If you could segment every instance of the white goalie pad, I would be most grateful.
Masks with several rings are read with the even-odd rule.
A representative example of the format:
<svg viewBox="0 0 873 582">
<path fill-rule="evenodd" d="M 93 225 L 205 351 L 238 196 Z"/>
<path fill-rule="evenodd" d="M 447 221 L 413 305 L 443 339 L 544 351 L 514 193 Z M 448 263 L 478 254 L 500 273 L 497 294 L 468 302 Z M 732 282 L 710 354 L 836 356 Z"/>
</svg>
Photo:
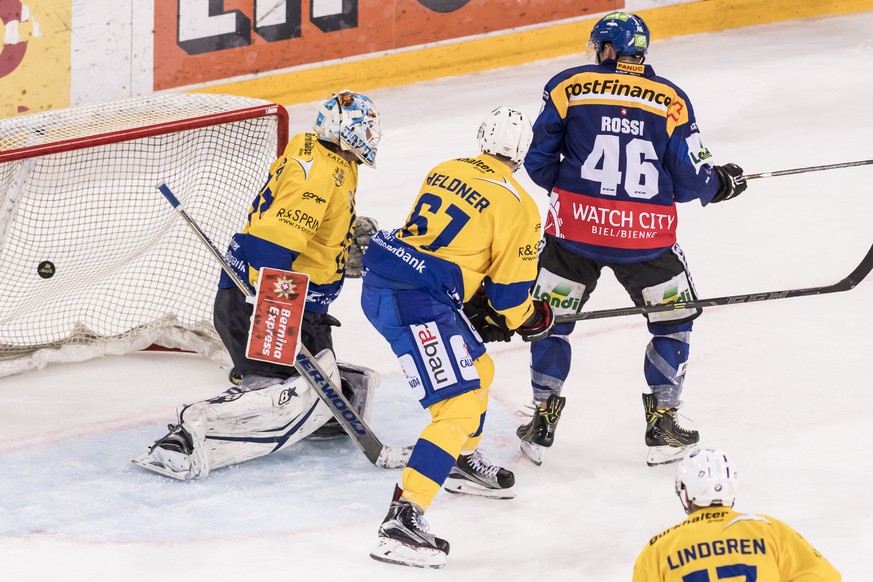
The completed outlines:
<svg viewBox="0 0 873 582">
<path fill-rule="evenodd" d="M 286 448 L 311 434 L 333 418 L 331 411 L 302 377 L 297 376 L 261 389 L 242 392 L 229 391 L 217 397 L 185 406 L 180 415 L 179 426 L 154 444 L 147 454 L 133 461 L 137 465 L 166 476 L 182 480 L 207 477 L 212 470 L 267 455 Z M 372 392 L 380 381 L 378 373 L 367 368 L 346 364 L 337 364 L 331 351 L 325 349 L 315 358 L 338 386 L 342 378 L 347 398 L 362 417 L 368 418 Z"/>
<path fill-rule="evenodd" d="M 352 406 L 365 423 L 370 423 L 371 404 L 374 393 L 381 381 L 381 375 L 376 371 L 366 367 L 339 361 L 338 366 L 340 375 L 343 381 L 343 391 Z M 351 391 L 351 395 L 345 393 L 349 388 Z"/>
</svg>

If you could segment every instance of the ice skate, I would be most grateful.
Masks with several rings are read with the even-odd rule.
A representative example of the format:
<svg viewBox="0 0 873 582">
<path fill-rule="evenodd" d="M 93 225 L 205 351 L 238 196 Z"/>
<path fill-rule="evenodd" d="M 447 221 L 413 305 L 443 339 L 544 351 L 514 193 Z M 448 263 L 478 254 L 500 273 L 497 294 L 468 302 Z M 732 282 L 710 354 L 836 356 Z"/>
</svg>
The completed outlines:
<svg viewBox="0 0 873 582">
<path fill-rule="evenodd" d="M 654 395 L 644 393 L 643 397 L 647 426 L 645 437 L 645 442 L 649 449 L 647 461 L 648 466 L 654 466 L 678 462 L 690 451 L 696 449 L 699 442 L 699 431 L 686 429 L 679 425 L 676 408 L 657 408 L 657 399 Z"/>
<path fill-rule="evenodd" d="M 179 425 L 168 424 L 169 434 L 156 441 L 149 449 L 147 454 L 132 461 L 139 466 L 162 475 L 176 479 L 183 480 L 189 479 L 196 475 L 197 467 L 192 459 L 193 443 L 189 434 Z"/>
<path fill-rule="evenodd" d="M 379 542 L 369 555 L 376 560 L 389 563 L 424 568 L 441 568 L 445 566 L 446 557 L 449 552 L 449 543 L 445 540 L 428 533 L 429 528 L 422 511 L 417 505 L 401 497 L 402 490 L 396 486 L 394 497 L 387 514 L 378 532 Z"/>
<path fill-rule="evenodd" d="M 459 456 L 455 466 L 451 470 L 443 487 L 450 493 L 474 495 L 497 499 L 511 499 L 516 496 L 513 488 L 515 481 L 514 475 L 511 471 L 493 464 L 477 449 L 472 454 Z"/>
<path fill-rule="evenodd" d="M 525 454 L 535 465 L 540 466 L 543 461 L 546 448 L 551 447 L 554 441 L 556 428 L 566 401 L 566 397 L 561 397 L 553 394 L 542 404 L 535 408 L 533 417 L 528 424 L 520 426 L 517 430 L 517 435 L 521 440 L 521 449 Z"/>
</svg>

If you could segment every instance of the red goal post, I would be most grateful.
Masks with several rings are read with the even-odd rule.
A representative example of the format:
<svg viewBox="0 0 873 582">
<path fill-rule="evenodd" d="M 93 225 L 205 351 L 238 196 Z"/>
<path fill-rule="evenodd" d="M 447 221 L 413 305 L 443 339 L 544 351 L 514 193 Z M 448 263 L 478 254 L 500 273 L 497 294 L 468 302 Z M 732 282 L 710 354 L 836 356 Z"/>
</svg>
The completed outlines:
<svg viewBox="0 0 873 582">
<path fill-rule="evenodd" d="M 212 304 L 219 273 L 211 256 L 180 222 L 155 187 L 165 180 L 188 210 L 221 248 L 244 225 L 249 204 L 266 180 L 270 163 L 283 151 L 289 135 L 286 108 L 268 101 L 225 95 L 197 94 L 165 94 L 32 114 L 0 120 L 0 322 L 0 376 L 37 368 L 50 362 L 82 360 L 105 354 L 121 354 L 154 345 L 193 351 L 225 363 L 227 356 L 212 324 Z"/>
</svg>

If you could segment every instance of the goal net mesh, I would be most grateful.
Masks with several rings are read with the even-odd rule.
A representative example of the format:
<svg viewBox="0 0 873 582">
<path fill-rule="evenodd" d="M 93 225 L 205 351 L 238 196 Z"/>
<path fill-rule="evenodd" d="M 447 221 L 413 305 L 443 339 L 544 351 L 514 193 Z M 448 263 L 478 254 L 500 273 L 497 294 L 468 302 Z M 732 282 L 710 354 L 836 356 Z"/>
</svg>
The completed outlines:
<svg viewBox="0 0 873 582">
<path fill-rule="evenodd" d="M 74 361 L 109 353 L 123 353 L 156 345 L 198 352 L 221 361 L 227 357 L 212 323 L 212 304 L 221 267 L 156 188 L 164 181 L 222 252 L 233 234 L 244 225 L 250 202 L 266 180 L 268 168 L 287 138 L 287 119 L 282 108 L 266 101 L 222 95 L 179 94 L 136 98 L 113 103 L 45 112 L 0 121 L 0 266 L 0 376 L 40 366 L 52 361 Z"/>
</svg>

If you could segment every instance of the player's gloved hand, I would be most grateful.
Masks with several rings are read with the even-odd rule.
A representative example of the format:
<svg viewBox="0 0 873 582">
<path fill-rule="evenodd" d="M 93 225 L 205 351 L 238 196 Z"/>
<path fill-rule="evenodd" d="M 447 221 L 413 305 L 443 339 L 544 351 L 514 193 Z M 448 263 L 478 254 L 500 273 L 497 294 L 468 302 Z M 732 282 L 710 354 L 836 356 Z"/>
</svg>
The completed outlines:
<svg viewBox="0 0 873 582">
<path fill-rule="evenodd" d="M 371 236 L 378 231 L 378 223 L 372 218 L 361 216 L 357 216 L 353 226 L 353 230 L 352 243 L 349 248 L 349 253 L 346 263 L 345 273 L 348 278 L 360 278 L 362 275 L 362 259 L 363 255 L 370 243 Z"/>
<path fill-rule="evenodd" d="M 516 331 L 526 343 L 547 338 L 552 333 L 555 323 L 555 317 L 550 305 L 542 300 L 533 300 L 534 312 Z"/>
<path fill-rule="evenodd" d="M 734 163 L 729 163 L 722 166 L 712 166 L 721 181 L 721 187 L 712 199 L 712 203 L 716 203 L 732 199 L 739 195 L 747 189 L 747 183 L 743 173 L 743 169 Z"/>
<path fill-rule="evenodd" d="M 484 291 L 484 286 L 480 286 L 475 295 L 468 302 L 463 305 L 463 311 L 485 343 L 496 342 L 510 342 L 514 332 L 507 327 L 504 317 L 496 312 L 489 304 Z"/>
</svg>

